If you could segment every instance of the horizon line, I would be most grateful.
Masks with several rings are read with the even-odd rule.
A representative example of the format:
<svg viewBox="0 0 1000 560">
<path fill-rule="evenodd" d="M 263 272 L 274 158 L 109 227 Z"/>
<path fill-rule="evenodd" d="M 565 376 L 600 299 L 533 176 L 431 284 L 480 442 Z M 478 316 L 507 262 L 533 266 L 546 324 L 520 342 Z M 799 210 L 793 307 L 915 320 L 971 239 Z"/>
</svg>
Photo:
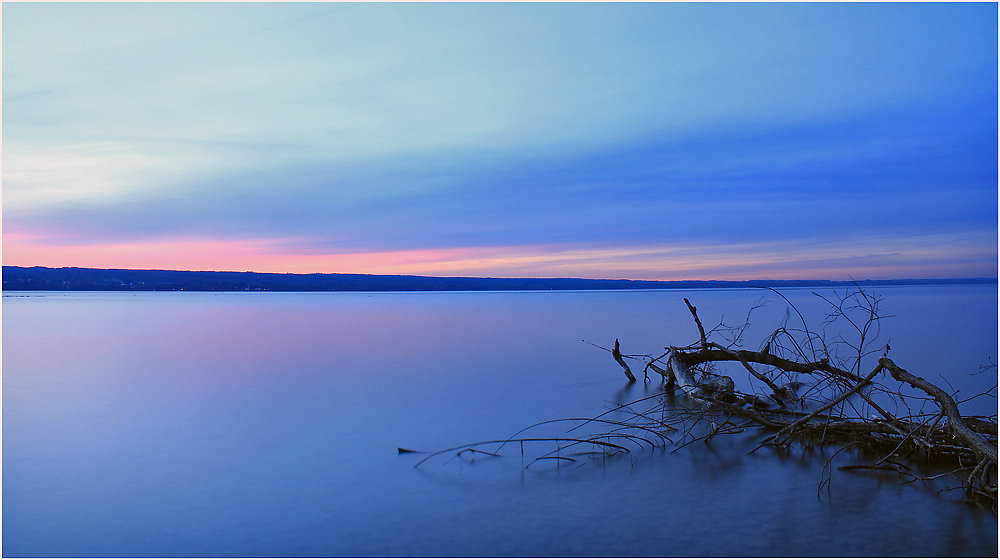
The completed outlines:
<svg viewBox="0 0 1000 560">
<path fill-rule="evenodd" d="M 636 279 L 628 278 L 597 278 L 564 276 L 560 277 L 527 276 L 523 277 L 513 276 L 442 276 L 411 274 L 382 274 L 355 272 L 268 272 L 228 270 L 205 270 L 150 268 L 108 268 L 71 266 L 63 267 L 7 265 L 3 263 L 2 268 L 61 270 L 74 270 L 187 273 L 279 275 L 288 276 L 347 276 L 400 277 L 435 279 L 527 280 L 560 280 L 626 282 L 671 284 L 695 282 L 710 282 L 740 284 L 749 284 L 755 282 L 793 282 L 856 283 L 889 282 L 893 283 L 908 282 L 956 282 L 965 281 L 1000 282 L 1000 277 L 994 276 L 937 278 L 903 278 L 893 279 L 889 278 L 836 280 L 819 278 L 761 278 L 746 280 L 705 279 L 661 280 Z"/>
</svg>

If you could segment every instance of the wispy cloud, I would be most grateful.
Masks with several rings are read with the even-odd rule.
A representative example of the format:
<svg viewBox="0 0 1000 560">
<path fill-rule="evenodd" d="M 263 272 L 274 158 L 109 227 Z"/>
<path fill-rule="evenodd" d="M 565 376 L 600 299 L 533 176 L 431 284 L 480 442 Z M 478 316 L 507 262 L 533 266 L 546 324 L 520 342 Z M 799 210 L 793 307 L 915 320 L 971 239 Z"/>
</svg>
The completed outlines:
<svg viewBox="0 0 1000 560">
<path fill-rule="evenodd" d="M 717 279 L 738 280 L 792 278 L 830 279 L 897 278 L 925 277 L 930 270 L 934 277 L 979 277 L 992 277 L 996 269 L 996 232 L 973 234 L 918 235 L 891 239 L 857 236 L 840 239 L 806 239 L 748 243 L 712 244 L 701 242 L 638 246 L 607 246 L 580 244 L 552 244 L 509 246 L 459 247 L 370 252 L 330 252 L 312 244 L 310 239 L 235 239 L 231 240 L 184 238 L 159 241 L 61 245 L 19 235 L 7 251 L 14 261 L 25 265 L 200 270 L 315 273 L 362 272 L 378 274 L 509 277 L 590 277 L 658 280 Z"/>
<path fill-rule="evenodd" d="M 105 247 L 88 255 L 116 255 L 117 266 L 167 267 L 184 248 L 218 259 L 196 267 L 224 268 L 241 263 L 330 271 L 326 262 L 284 252 L 285 239 L 364 272 L 486 271 L 494 275 L 652 276 L 667 274 L 665 264 L 698 275 L 788 275 L 882 268 L 885 275 L 969 275 L 979 267 L 956 258 L 935 266 L 908 240 L 919 238 L 960 255 L 996 254 L 997 202 L 996 5 L 379 4 L 13 4 L 4 7 L 4 261 L 9 264 L 37 264 L 67 247 Z M 728 266 L 723 250 L 701 264 L 674 259 L 679 249 L 772 244 L 796 248 L 787 262 L 766 251 Z M 837 252 L 860 238 L 881 249 Z M 582 251 L 566 261 L 552 246 Z M 643 257 L 666 246 L 673 256 Z"/>
</svg>

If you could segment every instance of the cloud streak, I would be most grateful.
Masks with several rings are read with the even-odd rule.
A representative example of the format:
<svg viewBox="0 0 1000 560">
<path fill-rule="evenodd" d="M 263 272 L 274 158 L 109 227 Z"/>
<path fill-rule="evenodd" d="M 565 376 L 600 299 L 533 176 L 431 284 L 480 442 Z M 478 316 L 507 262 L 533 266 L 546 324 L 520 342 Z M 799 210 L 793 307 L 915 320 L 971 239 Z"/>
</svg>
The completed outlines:
<svg viewBox="0 0 1000 560">
<path fill-rule="evenodd" d="M 662 277 L 670 271 L 730 278 L 759 271 L 794 277 L 824 270 L 832 277 L 866 269 L 881 277 L 979 275 L 983 254 L 996 256 L 997 190 L 996 6 L 981 5 L 314 5 L 251 4 L 13 5 L 4 9 L 4 263 L 36 265 L 67 247 L 100 247 L 122 266 L 148 261 L 136 249 L 178 264 L 182 247 L 217 258 L 196 267 L 308 267 L 352 262 L 353 272 L 485 273 L 499 275 Z M 741 260 L 718 247 L 772 247 Z M 701 264 L 674 259 L 685 246 L 704 256 Z M 941 264 L 926 255 L 947 249 L 958 256 Z M 309 258 L 285 250 L 308 246 Z"/>
<path fill-rule="evenodd" d="M 926 276 L 926 271 L 936 272 L 938 277 L 946 277 L 958 266 L 971 277 L 990 277 L 996 268 L 996 235 L 984 234 L 979 237 L 964 235 L 922 235 L 886 243 L 885 239 L 856 237 L 836 241 L 817 239 L 721 245 L 691 244 L 601 247 L 582 245 L 545 245 L 466 247 L 373 252 L 331 253 L 317 249 L 304 239 L 175 239 L 170 241 L 59 246 L 20 238 L 11 251 L 13 260 L 32 259 L 35 265 L 89 267 L 315 273 L 364 271 L 373 274 L 404 274 L 446 276 L 525 277 L 596 277 L 653 280 L 682 280 L 712 278 L 736 280 L 804 278 L 823 279 L 912 278 Z"/>
<path fill-rule="evenodd" d="M 996 205 L 994 127 L 978 117 L 964 123 L 944 114 L 903 128 L 894 123 L 875 125 L 871 116 L 851 122 L 755 132 L 724 131 L 618 148 L 587 156 L 496 159 L 470 157 L 452 163 L 452 152 L 421 159 L 379 161 L 369 166 L 340 167 L 318 164 L 285 167 L 263 173 L 214 178 L 94 204 L 76 202 L 38 212 L 8 212 L 8 222 L 15 230 L 42 223 L 49 232 L 65 226 L 69 235 L 87 237 L 196 235 L 303 236 L 329 240 L 331 250 L 364 242 L 381 249 L 407 248 L 411 245 L 445 247 L 471 240 L 476 244 L 528 243 L 536 240 L 634 242 L 652 237 L 651 226 L 673 239 L 726 239 L 736 235 L 757 240 L 849 234 L 853 231 L 906 230 L 911 217 L 920 218 L 919 230 L 992 229 L 996 218 L 987 206 Z"/>
</svg>

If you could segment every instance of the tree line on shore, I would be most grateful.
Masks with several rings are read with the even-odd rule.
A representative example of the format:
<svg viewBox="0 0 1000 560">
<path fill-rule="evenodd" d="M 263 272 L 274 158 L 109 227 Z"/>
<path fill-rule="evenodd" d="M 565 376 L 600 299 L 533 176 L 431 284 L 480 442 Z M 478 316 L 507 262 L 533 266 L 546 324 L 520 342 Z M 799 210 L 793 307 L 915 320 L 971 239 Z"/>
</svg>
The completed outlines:
<svg viewBox="0 0 1000 560">
<path fill-rule="evenodd" d="M 134 291 L 464 291 L 686 289 L 768 287 L 777 288 L 854 286 L 854 282 L 824 280 L 678 281 L 656 281 L 613 279 L 449 277 L 402 275 L 342 274 L 308 274 L 196 271 L 29 267 L 3 266 L 3 290 Z M 971 279 L 950 279 L 868 280 L 858 281 L 856 285 L 905 285 L 997 283 L 997 278 L 975 278 Z"/>
</svg>

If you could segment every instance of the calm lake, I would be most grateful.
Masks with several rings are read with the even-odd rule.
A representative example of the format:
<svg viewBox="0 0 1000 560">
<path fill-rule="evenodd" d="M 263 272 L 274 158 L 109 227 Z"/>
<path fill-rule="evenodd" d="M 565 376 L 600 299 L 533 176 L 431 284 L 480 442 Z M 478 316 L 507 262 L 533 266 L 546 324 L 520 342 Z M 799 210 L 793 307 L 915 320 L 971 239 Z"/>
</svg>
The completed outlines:
<svg viewBox="0 0 1000 560">
<path fill-rule="evenodd" d="M 659 353 L 664 346 L 694 343 L 698 335 L 682 299 L 689 298 L 706 324 L 742 322 L 752 304 L 762 296 L 771 302 L 754 312 L 745 339 L 753 350 L 782 319 L 788 305 L 774 294 L 757 290 L 682 291 L 387 293 L 3 293 L 3 556 L 40 556 L 996 556 L 998 527 L 994 514 L 892 476 L 834 470 L 829 490 L 817 491 L 830 450 L 779 455 L 766 449 L 749 455 L 758 434 L 747 432 L 685 447 L 586 460 L 527 462 L 545 451 L 505 447 L 501 457 L 440 455 L 414 468 L 424 454 L 398 454 L 397 447 L 428 451 L 507 437 L 534 423 L 566 417 L 592 417 L 613 406 L 662 391 L 656 383 L 627 386 L 621 369 L 603 349 L 620 339 L 623 353 Z M 997 381 L 996 369 L 975 376 L 980 364 L 997 359 L 997 285 L 871 288 L 884 298 L 883 340 L 891 340 L 891 358 L 910 372 L 959 391 L 959 400 L 990 389 Z M 782 291 L 817 328 L 827 306 L 807 288 Z M 961 405 L 965 414 L 997 414 L 996 399 L 983 397 Z M 846 451 L 833 459 L 834 467 L 855 461 Z M 563 433 L 566 427 L 550 426 L 537 433 Z"/>
</svg>

